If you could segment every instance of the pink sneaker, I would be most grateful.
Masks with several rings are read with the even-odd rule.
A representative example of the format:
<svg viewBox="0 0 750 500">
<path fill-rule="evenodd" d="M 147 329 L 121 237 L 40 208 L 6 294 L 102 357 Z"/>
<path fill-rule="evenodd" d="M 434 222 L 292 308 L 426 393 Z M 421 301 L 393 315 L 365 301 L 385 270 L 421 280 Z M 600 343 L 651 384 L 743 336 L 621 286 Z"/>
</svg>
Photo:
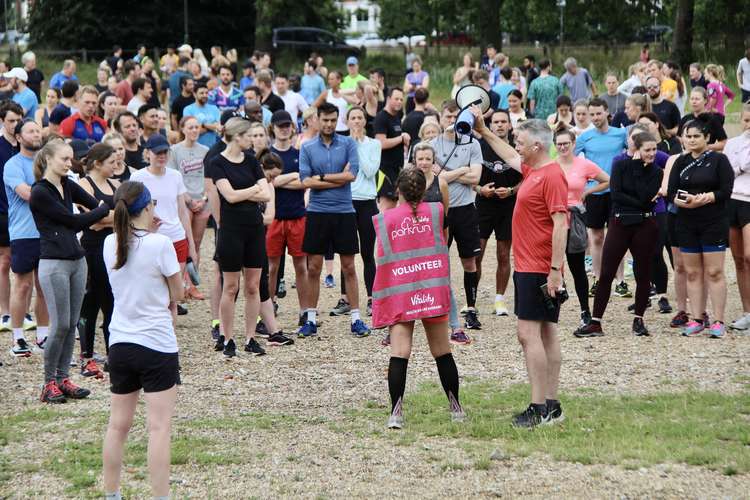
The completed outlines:
<svg viewBox="0 0 750 500">
<path fill-rule="evenodd" d="M 690 337 L 696 336 L 701 334 L 705 328 L 703 322 L 691 321 L 687 323 L 683 329 L 682 334 L 683 336 Z"/>
</svg>

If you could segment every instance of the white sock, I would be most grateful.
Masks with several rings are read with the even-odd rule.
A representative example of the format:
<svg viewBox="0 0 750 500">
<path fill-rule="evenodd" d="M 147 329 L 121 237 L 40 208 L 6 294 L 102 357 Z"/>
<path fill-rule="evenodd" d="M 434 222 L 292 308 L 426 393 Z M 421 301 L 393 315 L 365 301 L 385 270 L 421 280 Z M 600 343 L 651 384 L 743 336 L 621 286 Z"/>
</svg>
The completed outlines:
<svg viewBox="0 0 750 500">
<path fill-rule="evenodd" d="M 20 339 L 24 339 L 24 337 L 23 328 L 13 328 L 13 337 L 14 341 L 16 341 Z"/>
<path fill-rule="evenodd" d="M 352 324 L 356 322 L 356 321 L 360 319 L 360 313 L 359 309 L 352 309 L 350 313 L 351 315 L 351 322 Z"/>
<path fill-rule="evenodd" d="M 47 326 L 38 326 L 36 330 L 36 334 L 37 342 L 42 342 L 48 335 L 49 327 Z"/>
<path fill-rule="evenodd" d="M 316 315 L 317 311 L 315 309 L 311 308 L 307 310 L 307 321 L 309 321 L 313 323 L 316 323 Z"/>
<path fill-rule="evenodd" d="M 495 302 L 496 301 L 500 301 L 504 300 L 504 295 L 502 294 L 496 294 Z"/>
</svg>

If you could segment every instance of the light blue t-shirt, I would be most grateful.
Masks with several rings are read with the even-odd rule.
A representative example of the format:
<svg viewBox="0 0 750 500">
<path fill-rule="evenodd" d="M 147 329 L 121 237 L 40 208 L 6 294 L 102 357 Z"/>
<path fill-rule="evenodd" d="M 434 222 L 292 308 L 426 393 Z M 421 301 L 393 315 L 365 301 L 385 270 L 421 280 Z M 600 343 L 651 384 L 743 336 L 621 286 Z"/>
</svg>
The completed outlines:
<svg viewBox="0 0 750 500">
<path fill-rule="evenodd" d="M 318 98 L 320 94 L 326 90 L 325 83 L 320 75 L 316 73 L 310 75 L 304 74 L 301 79 L 301 84 L 300 93 L 308 104 L 310 105 Z"/>
<path fill-rule="evenodd" d="M 601 133 L 598 129 L 594 128 L 582 133 L 576 141 L 575 154 L 577 155 L 583 152 L 586 159 L 590 160 L 596 164 L 609 175 L 611 175 L 612 165 L 613 159 L 627 148 L 627 129 L 609 126 L 606 133 Z M 597 181 L 589 181 L 587 188 L 597 184 Z M 609 189 L 595 193 L 597 195 L 608 193 Z"/>
<path fill-rule="evenodd" d="M 352 138 L 338 134 L 334 134 L 330 145 L 326 145 L 319 136 L 303 144 L 300 151 L 299 162 L 300 180 L 303 181 L 307 178 L 324 174 L 342 173 L 348 162 L 350 171 L 356 178 L 359 170 L 359 156 L 356 143 Z M 327 189 L 311 189 L 307 212 L 332 213 L 354 213 L 352 201 L 351 183 L 346 183 L 339 187 Z"/>
<path fill-rule="evenodd" d="M 49 84 L 49 88 L 61 89 L 63 84 L 69 80 L 79 81 L 76 73 L 69 77 L 65 75 L 65 74 L 61 72 L 56 72 L 52 77 Z"/>
<path fill-rule="evenodd" d="M 509 106 L 508 101 L 508 96 L 511 91 L 517 88 L 513 83 L 509 82 L 502 82 L 497 84 L 491 89 L 500 96 L 499 109 L 508 109 Z"/>
<path fill-rule="evenodd" d="M 24 183 L 30 186 L 34 184 L 35 180 L 33 172 L 33 159 L 18 153 L 7 161 L 4 168 L 3 179 L 8 200 L 8 214 L 9 236 L 11 241 L 21 239 L 39 239 L 40 235 L 36 227 L 30 208 L 29 203 L 18 195 L 14 189 Z"/>
<path fill-rule="evenodd" d="M 206 124 L 220 123 L 220 112 L 218 107 L 212 104 L 206 104 L 203 106 L 199 106 L 196 102 L 185 107 L 183 111 L 183 116 L 194 116 L 201 125 Z M 215 144 L 220 139 L 216 132 L 207 130 L 207 131 L 201 133 L 197 142 L 209 148 Z"/>
<path fill-rule="evenodd" d="M 36 95 L 32 90 L 27 87 L 19 93 L 14 93 L 12 100 L 20 105 L 25 111 L 24 118 L 34 118 L 38 103 Z"/>
</svg>

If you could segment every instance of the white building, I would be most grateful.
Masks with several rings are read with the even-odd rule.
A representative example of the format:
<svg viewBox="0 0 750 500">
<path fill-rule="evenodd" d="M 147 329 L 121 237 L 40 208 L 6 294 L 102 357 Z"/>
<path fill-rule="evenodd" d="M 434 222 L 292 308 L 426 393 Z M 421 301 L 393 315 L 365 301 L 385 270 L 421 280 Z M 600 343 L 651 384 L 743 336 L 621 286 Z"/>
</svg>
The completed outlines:
<svg viewBox="0 0 750 500">
<path fill-rule="evenodd" d="M 361 33 L 377 33 L 380 25 L 380 8 L 374 1 L 366 0 L 338 0 L 338 5 L 347 15 L 349 21 L 345 29 L 346 34 Z"/>
</svg>

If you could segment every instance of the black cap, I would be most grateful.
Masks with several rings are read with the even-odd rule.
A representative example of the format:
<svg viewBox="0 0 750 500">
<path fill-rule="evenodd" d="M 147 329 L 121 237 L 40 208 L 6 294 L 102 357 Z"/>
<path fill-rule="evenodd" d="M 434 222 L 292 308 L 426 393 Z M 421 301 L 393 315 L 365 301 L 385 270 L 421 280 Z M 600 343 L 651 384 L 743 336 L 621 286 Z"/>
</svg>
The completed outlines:
<svg viewBox="0 0 750 500">
<path fill-rule="evenodd" d="M 224 126 L 230 118 L 238 117 L 242 118 L 242 116 L 238 111 L 230 109 L 223 111 L 220 117 L 220 122 L 221 126 Z"/>
<path fill-rule="evenodd" d="M 271 124 L 276 125 L 290 124 L 294 122 L 293 121 L 291 115 L 285 110 L 279 110 L 274 112 L 271 119 Z"/>
<path fill-rule="evenodd" d="M 153 152 L 154 153 L 158 153 L 169 150 L 169 143 L 167 139 L 163 135 L 159 134 L 154 134 L 145 142 L 144 148 Z"/>
<path fill-rule="evenodd" d="M 70 140 L 69 146 L 73 149 L 75 160 L 80 160 L 86 156 L 90 152 L 91 145 L 86 141 L 78 139 Z"/>
</svg>

